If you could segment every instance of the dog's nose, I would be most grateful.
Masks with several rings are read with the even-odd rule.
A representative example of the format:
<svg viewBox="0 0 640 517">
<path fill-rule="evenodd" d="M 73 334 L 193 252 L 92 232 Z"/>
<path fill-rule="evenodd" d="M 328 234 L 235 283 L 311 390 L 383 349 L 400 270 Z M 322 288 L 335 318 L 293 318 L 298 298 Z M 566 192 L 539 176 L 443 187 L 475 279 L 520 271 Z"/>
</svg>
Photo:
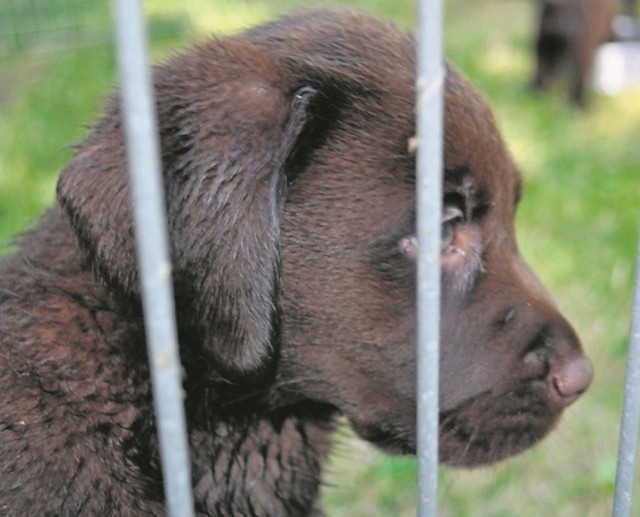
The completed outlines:
<svg viewBox="0 0 640 517">
<path fill-rule="evenodd" d="M 549 377 L 555 396 L 559 399 L 560 403 L 566 406 L 570 404 L 574 401 L 587 389 L 591 382 L 593 377 L 593 367 L 591 361 L 585 356 L 581 355 L 577 357 L 563 361 L 559 364 L 552 368 Z"/>
</svg>

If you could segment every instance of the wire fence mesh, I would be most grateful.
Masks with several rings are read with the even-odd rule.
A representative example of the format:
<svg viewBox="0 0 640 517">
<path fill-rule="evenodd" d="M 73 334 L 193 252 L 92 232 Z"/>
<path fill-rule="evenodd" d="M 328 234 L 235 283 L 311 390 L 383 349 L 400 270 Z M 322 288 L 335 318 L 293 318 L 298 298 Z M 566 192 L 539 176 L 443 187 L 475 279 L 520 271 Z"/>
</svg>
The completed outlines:
<svg viewBox="0 0 640 517">
<path fill-rule="evenodd" d="M 0 56 L 26 51 L 49 51 L 64 48 L 109 42 L 112 38 L 111 28 L 112 28 L 108 2 L 92 2 L 84 0 L 1 0 L 0 5 Z"/>
</svg>

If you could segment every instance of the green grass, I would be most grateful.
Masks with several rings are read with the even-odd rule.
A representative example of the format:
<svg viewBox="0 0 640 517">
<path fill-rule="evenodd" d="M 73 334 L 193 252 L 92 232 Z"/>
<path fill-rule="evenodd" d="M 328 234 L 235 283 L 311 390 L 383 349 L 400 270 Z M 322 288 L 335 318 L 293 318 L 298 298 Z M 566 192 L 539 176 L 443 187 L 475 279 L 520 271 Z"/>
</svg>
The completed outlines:
<svg viewBox="0 0 640 517">
<path fill-rule="evenodd" d="M 442 516 L 598 516 L 610 513 L 614 474 L 640 202 L 640 91 L 612 97 L 596 97 L 589 113 L 579 113 L 570 108 L 561 88 L 545 96 L 534 96 L 526 89 L 532 69 L 531 50 L 532 3 L 519 0 L 447 1 L 445 48 L 447 55 L 488 97 L 505 137 L 521 167 L 527 185 L 517 220 L 521 249 L 576 328 L 597 370 L 592 389 L 568 412 L 558 430 L 534 450 L 497 466 L 471 471 L 441 469 L 439 487 Z M 67 146 L 81 138 L 115 81 L 115 64 L 110 48 L 93 44 L 87 48 L 43 54 L 15 54 L 0 61 L 0 249 L 8 250 L 11 235 L 29 226 L 53 199 L 56 176 L 70 156 Z M 415 460 L 411 458 L 388 458 L 356 439 L 345 429 L 338 437 L 324 492 L 324 504 L 329 516 L 395 516 L 415 514 Z M 145 2 L 151 14 L 154 58 L 159 59 L 172 50 L 214 32 L 227 32 L 257 23 L 309 2 L 294 1 L 152 0 Z M 402 25 L 410 27 L 415 23 L 414 0 L 345 1 L 396 19 Z M 96 6 L 82 10 L 83 20 L 101 15 Z"/>
</svg>

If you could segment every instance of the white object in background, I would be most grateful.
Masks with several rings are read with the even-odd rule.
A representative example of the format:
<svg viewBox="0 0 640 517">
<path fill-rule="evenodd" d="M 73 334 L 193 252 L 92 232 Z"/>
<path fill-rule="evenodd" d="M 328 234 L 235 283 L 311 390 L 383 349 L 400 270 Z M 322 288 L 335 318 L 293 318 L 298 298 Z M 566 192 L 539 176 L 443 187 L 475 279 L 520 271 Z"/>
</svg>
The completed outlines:
<svg viewBox="0 0 640 517">
<path fill-rule="evenodd" d="M 595 57 L 592 82 L 594 90 L 611 95 L 633 87 L 640 88 L 640 41 L 622 41 L 603 44 L 598 50 Z"/>
</svg>

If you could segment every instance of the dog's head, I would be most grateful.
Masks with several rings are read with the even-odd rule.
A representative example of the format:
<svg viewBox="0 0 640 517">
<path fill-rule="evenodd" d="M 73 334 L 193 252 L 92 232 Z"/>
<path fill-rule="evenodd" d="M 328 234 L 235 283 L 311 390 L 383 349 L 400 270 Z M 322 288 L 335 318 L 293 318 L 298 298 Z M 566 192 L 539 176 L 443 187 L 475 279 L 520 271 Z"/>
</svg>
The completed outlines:
<svg viewBox="0 0 640 517">
<path fill-rule="evenodd" d="M 406 34 L 364 15 L 342 10 L 317 9 L 195 48 L 155 71 L 169 227 L 182 347 L 201 358 L 213 378 L 225 377 L 240 385 L 269 377 L 278 404 L 312 400 L 336 407 L 347 416 L 359 434 L 389 451 L 412 452 L 415 448 L 415 259 L 420 247 L 415 237 L 415 157 L 408 144 L 414 133 L 414 43 Z M 553 427 L 561 411 L 589 385 L 592 372 L 575 335 L 517 252 L 513 220 L 520 193 L 520 178 L 485 103 L 455 71 L 448 69 L 445 91 L 445 159 L 442 231 L 441 460 L 453 464 L 476 464 L 499 460 L 534 443 Z M 103 280 L 124 296 L 137 296 L 137 278 L 118 103 L 114 103 L 62 175 L 57 191 L 83 246 Z"/>
</svg>

